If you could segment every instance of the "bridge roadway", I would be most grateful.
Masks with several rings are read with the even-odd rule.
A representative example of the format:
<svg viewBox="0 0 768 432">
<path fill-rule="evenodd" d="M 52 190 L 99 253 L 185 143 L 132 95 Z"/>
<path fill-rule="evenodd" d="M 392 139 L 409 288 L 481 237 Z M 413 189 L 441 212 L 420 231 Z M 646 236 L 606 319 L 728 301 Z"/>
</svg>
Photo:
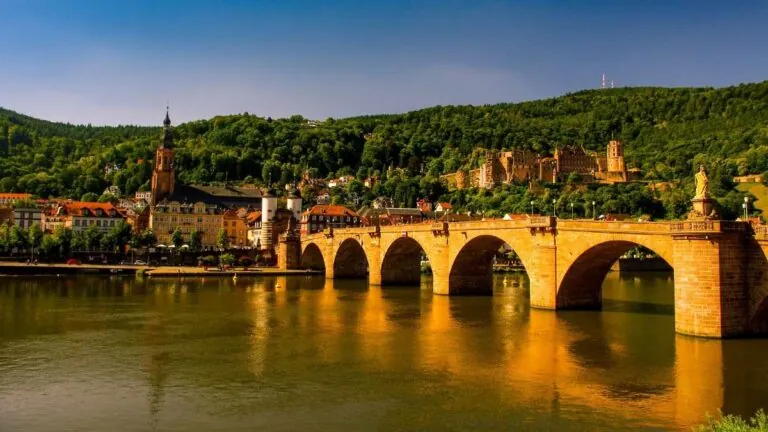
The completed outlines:
<svg viewBox="0 0 768 432">
<path fill-rule="evenodd" d="M 505 243 L 512 247 L 521 259 L 530 279 L 530 301 L 532 307 L 552 310 L 601 308 L 601 284 L 613 263 L 631 248 L 641 245 L 655 252 L 674 269 L 675 303 L 675 325 L 677 333 L 718 338 L 768 333 L 768 231 L 763 227 L 752 228 L 747 223 L 730 221 L 616 222 L 585 220 L 559 220 L 553 217 L 534 216 L 524 220 L 493 220 L 462 222 L 446 222 L 334 229 L 302 237 L 299 244 L 290 249 L 284 241 L 280 247 L 285 256 L 296 254 L 296 259 L 281 260 L 283 266 L 324 270 L 326 278 L 368 278 L 371 285 L 418 285 L 420 280 L 420 259 L 423 251 L 433 268 L 433 293 L 448 295 L 479 295 L 492 293 L 492 256 Z"/>
</svg>

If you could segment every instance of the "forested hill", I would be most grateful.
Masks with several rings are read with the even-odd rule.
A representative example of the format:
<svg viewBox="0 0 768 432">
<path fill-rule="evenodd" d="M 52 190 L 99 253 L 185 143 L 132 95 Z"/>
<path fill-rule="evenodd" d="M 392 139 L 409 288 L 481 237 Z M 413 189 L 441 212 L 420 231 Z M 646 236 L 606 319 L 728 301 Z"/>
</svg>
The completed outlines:
<svg viewBox="0 0 768 432">
<path fill-rule="evenodd" d="M 402 114 L 308 121 L 300 116 L 274 120 L 246 114 L 219 117 L 179 125 L 175 130 L 177 142 L 176 166 L 183 181 L 206 182 L 244 180 L 290 182 L 308 168 L 317 176 L 352 174 L 362 177 L 385 173 L 388 167 L 404 168 L 373 193 L 388 194 L 404 205 L 412 205 L 416 198 L 427 195 L 434 199 L 445 192 L 439 185 L 438 175 L 464 167 L 478 166 L 484 149 L 524 148 L 548 155 L 556 145 L 576 144 L 602 152 L 611 136 L 624 140 L 629 165 L 642 168 L 647 179 L 669 180 L 690 178 L 697 163 L 706 163 L 715 179 L 768 170 L 768 81 L 725 88 L 623 88 L 585 91 L 546 100 L 482 106 L 440 106 Z M 160 138 L 160 128 L 126 126 L 112 127 L 77 126 L 43 121 L 0 109 L 0 191 L 26 191 L 42 196 L 79 196 L 87 192 L 100 193 L 108 184 L 115 184 L 128 194 L 147 184 L 152 170 L 148 163 L 138 164 L 141 159 L 150 161 Z M 124 169 L 105 177 L 104 166 L 112 161 Z M 158 111 L 158 125 L 164 113 Z"/>
</svg>

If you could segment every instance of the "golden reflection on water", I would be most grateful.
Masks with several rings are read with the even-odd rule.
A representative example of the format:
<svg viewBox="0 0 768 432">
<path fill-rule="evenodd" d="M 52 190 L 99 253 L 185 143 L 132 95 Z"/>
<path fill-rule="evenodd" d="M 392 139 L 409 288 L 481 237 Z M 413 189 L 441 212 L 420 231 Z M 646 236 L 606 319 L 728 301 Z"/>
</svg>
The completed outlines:
<svg viewBox="0 0 768 432">
<path fill-rule="evenodd" d="M 443 410 L 488 409 L 490 414 L 523 410 L 529 415 L 570 422 L 574 425 L 594 425 L 607 418 L 620 427 L 687 428 L 702 421 L 705 415 L 723 408 L 740 414 L 768 401 L 765 366 L 742 352 L 762 353 L 768 345 L 760 340 L 732 342 L 675 335 L 670 275 L 629 276 L 611 272 L 604 283 L 604 310 L 600 312 L 557 312 L 529 309 L 525 275 L 497 277 L 494 297 L 450 297 L 431 294 L 427 279 L 422 287 L 369 287 L 363 282 L 304 277 L 142 280 L 92 278 L 85 284 L 68 279 L 49 281 L 44 289 L 39 281 L 19 279 L 0 287 L 0 346 L 44 336 L 51 332 L 66 334 L 82 331 L 108 330 L 130 324 L 126 332 L 109 335 L 128 339 L 101 343 L 130 346 L 137 343 L 141 354 L 137 361 L 146 378 L 146 401 L 151 422 L 158 422 L 171 403 L 169 394 L 181 387 L 192 393 L 183 397 L 213 398 L 225 407 L 253 396 L 242 391 L 258 391 L 258 387 L 234 390 L 231 386 L 239 380 L 268 380 L 285 373 L 313 382 L 324 379 L 306 368 L 330 367 L 351 374 L 348 379 L 384 374 L 392 381 L 376 382 L 370 391 L 395 392 L 390 398 L 407 397 L 406 391 L 428 400 L 436 399 Z M 90 354 L 94 366 L 107 362 L 101 349 Z M 90 319 L 93 310 L 105 315 L 97 320 Z M 0 390 L 11 375 L 0 376 Z M 725 397 L 746 392 L 750 398 Z M 222 359 L 228 360 L 224 371 L 218 367 Z M 185 349 L 187 341 L 201 342 Z M 189 360 L 182 357 L 194 348 Z"/>
</svg>

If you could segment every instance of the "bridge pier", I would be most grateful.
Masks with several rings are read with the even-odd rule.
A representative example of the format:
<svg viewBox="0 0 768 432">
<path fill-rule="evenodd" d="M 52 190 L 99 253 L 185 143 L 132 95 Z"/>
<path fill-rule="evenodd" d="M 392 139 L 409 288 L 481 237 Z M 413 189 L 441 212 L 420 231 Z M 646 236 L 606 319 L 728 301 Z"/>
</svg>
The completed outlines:
<svg viewBox="0 0 768 432">
<path fill-rule="evenodd" d="M 704 337 L 723 338 L 743 335 L 749 331 L 748 294 L 746 283 L 746 251 L 747 247 L 743 230 L 739 231 L 717 221 L 681 223 L 679 231 L 673 233 L 674 268 L 675 274 L 675 325 L 677 333 Z M 699 223 L 703 226 L 690 225 Z"/>
</svg>

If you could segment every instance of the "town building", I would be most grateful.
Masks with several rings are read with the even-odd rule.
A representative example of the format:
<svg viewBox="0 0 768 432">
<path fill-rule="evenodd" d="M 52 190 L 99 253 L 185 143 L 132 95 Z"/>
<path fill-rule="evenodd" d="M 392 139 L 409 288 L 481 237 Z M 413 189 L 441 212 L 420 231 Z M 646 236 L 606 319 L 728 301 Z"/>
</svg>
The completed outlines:
<svg viewBox="0 0 768 432">
<path fill-rule="evenodd" d="M 21 201 L 27 201 L 32 199 L 32 195 L 28 193 L 0 193 L 0 205 L 9 206 L 16 202 Z"/>
<path fill-rule="evenodd" d="M 87 202 L 75 201 L 69 201 L 58 204 L 46 210 L 45 215 L 44 223 L 41 224 L 45 231 L 54 231 L 57 227 L 61 226 L 69 228 L 76 232 L 82 231 L 92 226 L 102 232 L 107 232 L 111 229 L 119 225 L 125 218 L 123 213 L 110 203 Z"/>
<path fill-rule="evenodd" d="M 301 221 L 301 226 L 300 230 L 302 235 L 310 234 L 322 231 L 329 227 L 340 228 L 361 226 L 361 222 L 357 212 L 341 205 L 315 205 L 309 210 L 303 213 Z"/>
<path fill-rule="evenodd" d="M 245 208 L 240 208 L 238 209 L 229 209 L 224 212 L 222 216 L 223 231 L 226 233 L 230 247 L 241 248 L 249 247 L 251 246 L 248 242 L 248 231 L 247 218 L 248 210 Z"/>
<path fill-rule="evenodd" d="M 15 206 L 13 209 L 13 222 L 15 226 L 24 229 L 28 229 L 34 224 L 38 224 L 42 229 L 42 211 L 37 205 L 25 204 Z"/>
<path fill-rule="evenodd" d="M 173 161 L 174 153 L 174 141 L 169 115 L 167 112 L 163 124 L 163 139 L 156 151 L 155 160 L 151 185 L 149 224 L 160 244 L 169 244 L 173 232 L 178 228 L 182 233 L 185 243 L 189 242 L 191 233 L 196 230 L 201 236 L 202 247 L 216 248 L 218 232 L 225 228 L 223 215 L 227 210 L 235 208 L 261 208 L 261 192 L 255 188 L 240 187 L 227 184 L 222 186 L 183 184 L 177 182 Z M 142 199 L 147 198 L 146 194 L 141 196 Z"/>
<path fill-rule="evenodd" d="M 152 192 L 150 191 L 137 191 L 135 194 L 135 198 L 137 201 L 142 200 L 149 204 L 150 203 L 152 202 Z"/>
<path fill-rule="evenodd" d="M 451 203 L 447 202 L 438 202 L 436 206 L 435 207 L 435 212 L 444 213 L 449 213 L 452 211 L 452 207 Z"/>
</svg>

